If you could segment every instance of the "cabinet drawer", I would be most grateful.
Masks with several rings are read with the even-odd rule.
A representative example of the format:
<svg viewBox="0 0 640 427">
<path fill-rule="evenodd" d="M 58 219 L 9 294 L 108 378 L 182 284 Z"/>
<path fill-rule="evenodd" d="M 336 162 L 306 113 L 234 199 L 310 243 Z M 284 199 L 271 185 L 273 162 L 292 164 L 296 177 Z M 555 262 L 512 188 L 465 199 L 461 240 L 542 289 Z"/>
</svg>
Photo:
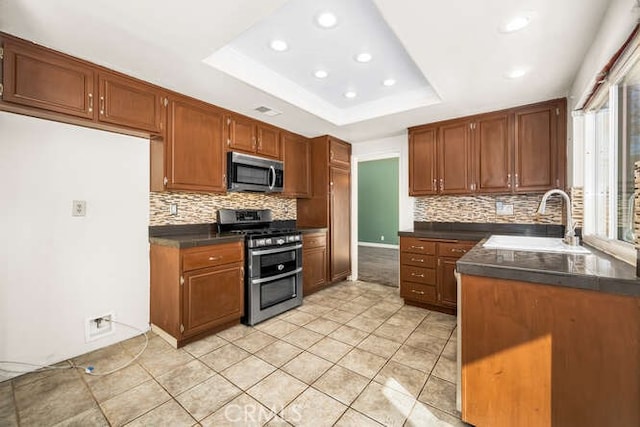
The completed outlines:
<svg viewBox="0 0 640 427">
<path fill-rule="evenodd" d="M 465 254 L 475 246 L 475 242 L 466 242 L 462 243 L 438 243 L 438 255 L 442 257 L 461 257 Z"/>
<path fill-rule="evenodd" d="M 427 255 L 414 253 L 406 253 L 402 252 L 400 256 L 401 265 L 409 265 L 426 268 L 435 268 L 435 256 L 431 255 Z"/>
<path fill-rule="evenodd" d="M 435 286 L 425 285 L 412 282 L 401 281 L 401 296 L 404 298 L 417 301 L 428 303 L 437 303 L 437 294 Z"/>
<path fill-rule="evenodd" d="M 423 254 L 435 255 L 436 251 L 436 242 L 416 238 L 404 237 L 400 238 L 400 250 L 404 252 L 420 253 Z"/>
<path fill-rule="evenodd" d="M 436 271 L 435 269 L 416 267 L 412 266 L 402 265 L 400 273 L 401 281 L 409 281 L 421 283 L 421 284 L 436 285 Z"/>
<path fill-rule="evenodd" d="M 326 247 L 326 233 L 313 233 L 311 234 L 303 234 L 303 248 L 305 249 L 321 247 Z"/>
<path fill-rule="evenodd" d="M 183 271 L 186 271 L 238 262 L 243 262 L 243 249 L 241 241 L 233 243 L 208 246 L 201 248 L 194 248 L 185 250 L 182 257 L 183 265 Z"/>
</svg>

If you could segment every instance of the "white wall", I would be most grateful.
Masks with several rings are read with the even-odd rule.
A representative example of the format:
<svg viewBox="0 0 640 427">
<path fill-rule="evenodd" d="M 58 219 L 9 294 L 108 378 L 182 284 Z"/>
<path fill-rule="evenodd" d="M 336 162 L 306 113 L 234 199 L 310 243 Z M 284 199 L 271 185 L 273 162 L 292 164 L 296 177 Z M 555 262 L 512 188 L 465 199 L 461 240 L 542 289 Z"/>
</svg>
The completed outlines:
<svg viewBox="0 0 640 427">
<path fill-rule="evenodd" d="M 408 196 L 408 136 L 406 132 L 402 135 L 352 144 L 352 157 L 351 184 L 353 189 L 358 190 L 358 162 L 394 157 L 399 157 L 399 230 L 412 229 L 414 218 L 414 198 Z M 358 271 L 357 267 L 358 251 L 358 237 L 356 231 L 351 235 L 352 258 L 352 278 L 357 279 Z M 358 230 L 358 196 L 357 191 L 352 191 L 352 213 L 351 230 Z"/>
<path fill-rule="evenodd" d="M 149 315 L 148 211 L 149 149 L 147 140 L 22 116 L 0 112 L 0 237 L 2 241 L 0 272 L 0 360 L 13 360 L 41 364 L 54 363 L 130 337 L 138 333 L 118 324 L 114 334 L 89 343 L 85 342 L 85 319 L 114 311 L 115 319 L 147 331 Z M 85 217 L 71 217 L 72 200 L 86 200 L 87 212 Z"/>
</svg>

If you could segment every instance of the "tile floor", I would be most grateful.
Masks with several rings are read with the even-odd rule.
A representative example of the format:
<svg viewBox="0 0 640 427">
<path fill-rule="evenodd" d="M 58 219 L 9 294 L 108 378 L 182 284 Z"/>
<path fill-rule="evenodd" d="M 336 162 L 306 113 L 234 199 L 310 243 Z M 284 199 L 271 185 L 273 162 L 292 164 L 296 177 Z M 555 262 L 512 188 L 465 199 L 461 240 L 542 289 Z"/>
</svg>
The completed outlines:
<svg viewBox="0 0 640 427">
<path fill-rule="evenodd" d="M 344 282 L 305 298 L 304 305 L 253 327 L 239 325 L 177 350 L 151 332 L 148 349 L 137 361 L 123 370 L 104 377 L 89 376 L 78 370 L 67 369 L 28 374 L 0 383 L 0 426 L 192 426 L 259 425 L 278 426 L 380 426 L 463 426 L 455 409 L 455 317 L 403 305 L 396 289 L 366 282 Z M 76 364 L 93 364 L 97 372 L 110 370 L 128 360 L 142 347 L 144 337 L 140 336 L 73 359 Z"/>
</svg>

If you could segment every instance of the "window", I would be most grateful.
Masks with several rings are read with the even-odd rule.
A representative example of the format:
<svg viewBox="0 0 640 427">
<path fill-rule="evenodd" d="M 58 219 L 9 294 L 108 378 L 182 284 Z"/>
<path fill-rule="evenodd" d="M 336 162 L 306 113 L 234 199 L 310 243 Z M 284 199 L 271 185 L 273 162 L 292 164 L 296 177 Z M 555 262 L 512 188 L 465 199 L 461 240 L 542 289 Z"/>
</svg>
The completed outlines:
<svg viewBox="0 0 640 427">
<path fill-rule="evenodd" d="M 635 243 L 634 210 L 635 205 L 634 174 L 635 163 L 640 161 L 640 65 L 639 44 L 637 39 L 631 43 L 608 72 L 606 82 L 600 86 L 585 108 L 586 113 L 584 117 L 585 152 L 585 210 L 584 235 L 589 242 L 632 263 L 631 244 Z"/>
</svg>

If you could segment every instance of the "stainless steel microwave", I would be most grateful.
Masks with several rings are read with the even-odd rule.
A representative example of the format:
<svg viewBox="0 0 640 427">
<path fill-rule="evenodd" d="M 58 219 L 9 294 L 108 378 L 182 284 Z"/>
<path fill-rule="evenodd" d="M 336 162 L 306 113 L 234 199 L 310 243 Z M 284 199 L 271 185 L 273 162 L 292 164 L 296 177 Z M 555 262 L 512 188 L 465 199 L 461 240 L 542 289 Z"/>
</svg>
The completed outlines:
<svg viewBox="0 0 640 427">
<path fill-rule="evenodd" d="M 233 192 L 238 191 L 242 191 L 272 193 L 282 192 L 284 183 L 283 162 L 235 152 L 227 152 L 227 191 Z"/>
</svg>

